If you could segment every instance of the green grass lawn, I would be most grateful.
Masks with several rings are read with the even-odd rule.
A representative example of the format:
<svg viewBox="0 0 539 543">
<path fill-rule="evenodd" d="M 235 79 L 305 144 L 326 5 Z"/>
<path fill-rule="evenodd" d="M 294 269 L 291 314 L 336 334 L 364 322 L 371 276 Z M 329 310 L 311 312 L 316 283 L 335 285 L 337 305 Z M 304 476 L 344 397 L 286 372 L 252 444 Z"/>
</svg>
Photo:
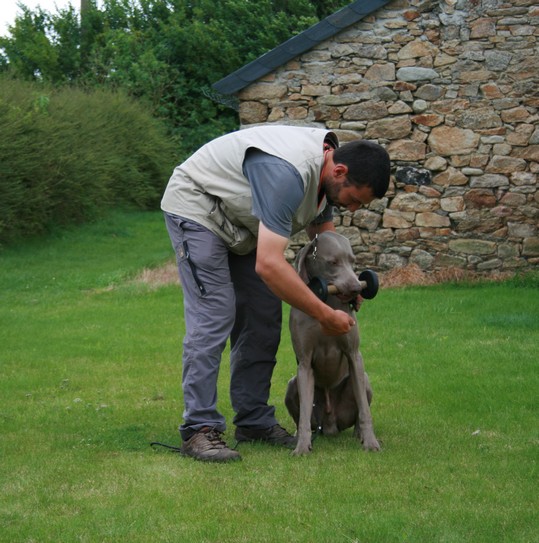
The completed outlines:
<svg viewBox="0 0 539 543">
<path fill-rule="evenodd" d="M 156 266 L 171 259 L 172 253 L 160 213 L 117 213 L 105 221 L 0 252 L 0 542 L 284 542 L 346 542 L 369 543 L 402 542 L 538 542 L 539 376 L 539 284 L 537 274 L 500 284 L 448 285 L 381 290 L 376 299 L 365 303 L 358 314 L 362 337 L 362 351 L 375 395 L 372 408 L 375 430 L 384 450 L 379 453 L 364 453 L 349 430 L 335 438 L 316 438 L 311 456 L 296 458 L 286 451 L 259 444 L 239 446 L 244 461 L 228 465 L 205 464 L 148 446 L 153 439 L 179 445 L 177 427 L 181 420 L 180 359 L 182 326 L 181 289 L 175 285 L 153 288 L 132 280 L 142 268 Z M 271 392 L 280 421 L 290 430 L 294 428 L 283 402 L 287 380 L 296 372 L 295 361 L 286 329 Z M 228 361 L 225 356 L 220 377 L 220 408 L 230 422 L 232 415 L 228 397 Z M 227 433 L 232 444 L 232 426 Z"/>
</svg>

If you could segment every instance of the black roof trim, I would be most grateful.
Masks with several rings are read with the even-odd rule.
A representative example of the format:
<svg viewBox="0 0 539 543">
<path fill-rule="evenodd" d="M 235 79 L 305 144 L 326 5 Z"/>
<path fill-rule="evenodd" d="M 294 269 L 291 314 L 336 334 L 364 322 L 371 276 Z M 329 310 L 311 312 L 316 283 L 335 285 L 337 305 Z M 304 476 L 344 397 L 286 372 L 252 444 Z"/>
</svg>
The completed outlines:
<svg viewBox="0 0 539 543">
<path fill-rule="evenodd" d="M 305 31 L 293 37 L 282 44 L 212 85 L 215 90 L 223 94 L 232 94 L 240 90 L 301 54 L 311 49 L 319 43 L 328 39 L 342 30 L 364 18 L 392 0 L 358 0 L 334 13 Z"/>
</svg>

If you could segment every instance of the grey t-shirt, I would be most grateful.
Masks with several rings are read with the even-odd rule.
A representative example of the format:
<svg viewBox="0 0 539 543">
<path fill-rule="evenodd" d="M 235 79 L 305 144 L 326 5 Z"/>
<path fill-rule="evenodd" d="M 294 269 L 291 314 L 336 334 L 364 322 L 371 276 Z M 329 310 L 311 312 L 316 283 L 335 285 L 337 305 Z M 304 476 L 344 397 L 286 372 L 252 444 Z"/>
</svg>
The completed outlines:
<svg viewBox="0 0 539 543">
<path fill-rule="evenodd" d="M 302 179 L 298 171 L 287 161 L 254 148 L 247 151 L 243 166 L 243 173 L 250 183 L 251 187 L 253 207 L 252 212 L 269 230 L 282 236 L 289 238 L 292 232 L 292 220 L 304 197 L 304 188 Z M 327 204 L 312 223 L 316 224 L 332 221 L 333 209 Z"/>
</svg>

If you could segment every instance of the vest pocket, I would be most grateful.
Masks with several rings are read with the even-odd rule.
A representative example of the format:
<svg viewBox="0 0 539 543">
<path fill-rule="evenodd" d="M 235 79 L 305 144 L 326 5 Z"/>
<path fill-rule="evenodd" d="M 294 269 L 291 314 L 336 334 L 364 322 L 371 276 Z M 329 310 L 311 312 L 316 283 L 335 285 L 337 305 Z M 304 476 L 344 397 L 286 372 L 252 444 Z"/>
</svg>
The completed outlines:
<svg viewBox="0 0 539 543">
<path fill-rule="evenodd" d="M 222 201 L 219 199 L 215 198 L 212 207 L 208 213 L 209 219 L 219 228 L 219 235 L 225 242 L 232 252 L 239 254 L 245 254 L 253 250 L 256 246 L 256 239 L 253 235 L 247 228 L 235 225 L 227 216 L 224 211 Z"/>
</svg>

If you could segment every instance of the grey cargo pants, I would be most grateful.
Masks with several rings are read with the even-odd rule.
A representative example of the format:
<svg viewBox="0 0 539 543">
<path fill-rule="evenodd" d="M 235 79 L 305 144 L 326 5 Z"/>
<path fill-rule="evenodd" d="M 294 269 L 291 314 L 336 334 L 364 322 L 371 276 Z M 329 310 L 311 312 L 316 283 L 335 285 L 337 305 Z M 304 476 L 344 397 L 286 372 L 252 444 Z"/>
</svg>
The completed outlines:
<svg viewBox="0 0 539 543">
<path fill-rule="evenodd" d="M 241 256 L 231 253 L 220 238 L 199 224 L 165 213 L 166 224 L 176 256 L 183 292 L 186 333 L 183 342 L 183 368 L 182 383 L 185 408 L 180 433 L 184 441 L 203 426 L 211 426 L 222 432 L 226 427 L 225 418 L 217 411 L 217 381 L 222 354 L 229 336 L 231 343 L 231 374 L 230 395 L 234 413 L 234 425 L 263 430 L 277 424 L 274 407 L 268 405 L 271 381 L 280 339 L 282 315 L 281 300 L 273 294 L 255 272 L 256 253 Z"/>
</svg>

